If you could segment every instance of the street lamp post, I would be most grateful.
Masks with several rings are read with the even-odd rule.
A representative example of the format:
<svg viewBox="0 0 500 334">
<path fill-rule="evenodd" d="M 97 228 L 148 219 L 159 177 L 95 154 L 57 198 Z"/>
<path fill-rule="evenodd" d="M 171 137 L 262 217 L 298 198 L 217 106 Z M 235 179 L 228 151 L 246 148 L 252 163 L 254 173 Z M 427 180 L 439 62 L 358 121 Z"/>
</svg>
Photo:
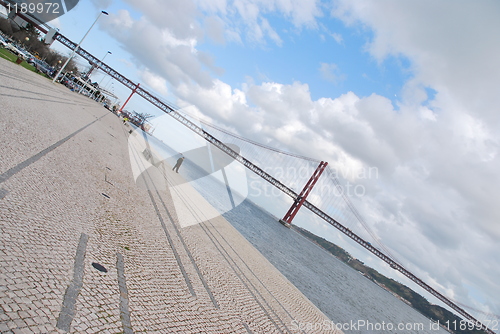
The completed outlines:
<svg viewBox="0 0 500 334">
<path fill-rule="evenodd" d="M 86 75 L 87 77 L 91 75 L 93 71 L 97 66 L 98 65 L 93 63 L 90 70 L 89 70 L 87 75 Z M 103 62 L 107 55 L 112 53 L 109 51 L 107 51 L 107 52 L 101 60 L 101 62 Z"/>
<path fill-rule="evenodd" d="M 102 82 L 106 76 L 105 74 L 99 83 L 98 85 L 99 89 Z M 105 55 L 101 61 L 102 64 L 104 59 L 108 54 L 112 54 L 109 50 L 106 55 Z"/>
<path fill-rule="evenodd" d="M 69 73 L 66 72 L 61 80 L 64 84 L 65 79 L 64 81 L 65 77 L 66 78 L 70 79 L 70 77 L 67 77 L 67 74 Z M 69 74 L 72 75 L 73 73 L 73 71 L 70 71 Z"/>
<path fill-rule="evenodd" d="M 57 79 L 69 62 L 73 57 L 80 46 L 90 31 L 97 22 L 101 15 L 103 14 L 107 15 L 109 14 L 105 11 L 101 11 L 92 25 L 79 43 L 75 48 L 69 57 L 61 68 L 53 79 L 53 83 L 55 83 Z"/>
</svg>

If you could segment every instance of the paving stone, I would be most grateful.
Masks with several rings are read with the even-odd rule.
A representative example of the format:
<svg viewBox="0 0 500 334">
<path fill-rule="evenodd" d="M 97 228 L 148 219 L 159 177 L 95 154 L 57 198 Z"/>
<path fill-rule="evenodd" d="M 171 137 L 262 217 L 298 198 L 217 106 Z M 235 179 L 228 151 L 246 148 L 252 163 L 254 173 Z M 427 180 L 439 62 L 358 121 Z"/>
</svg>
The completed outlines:
<svg viewBox="0 0 500 334">
<path fill-rule="evenodd" d="M 4 333 L 5 332 L 9 331 L 10 329 L 8 325 L 6 323 L 2 322 L 1 324 L 0 322 L 0 332 Z"/>
</svg>

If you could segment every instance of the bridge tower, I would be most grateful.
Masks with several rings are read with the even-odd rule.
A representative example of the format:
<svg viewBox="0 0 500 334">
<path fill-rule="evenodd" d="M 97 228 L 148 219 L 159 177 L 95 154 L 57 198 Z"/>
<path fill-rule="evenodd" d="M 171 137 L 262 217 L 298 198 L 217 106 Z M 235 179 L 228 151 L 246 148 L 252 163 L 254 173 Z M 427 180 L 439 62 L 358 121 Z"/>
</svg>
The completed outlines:
<svg viewBox="0 0 500 334">
<path fill-rule="evenodd" d="M 283 219 L 280 219 L 280 223 L 287 227 L 291 226 L 292 221 L 316 183 L 319 178 L 328 164 L 328 162 L 321 161 L 319 165 L 294 202 L 288 211 L 285 215 Z"/>
<path fill-rule="evenodd" d="M 132 91 L 131 93 L 118 112 L 119 115 L 123 110 L 124 108 L 132 97 L 136 92 L 140 85 L 140 83 L 138 83 Z"/>
</svg>

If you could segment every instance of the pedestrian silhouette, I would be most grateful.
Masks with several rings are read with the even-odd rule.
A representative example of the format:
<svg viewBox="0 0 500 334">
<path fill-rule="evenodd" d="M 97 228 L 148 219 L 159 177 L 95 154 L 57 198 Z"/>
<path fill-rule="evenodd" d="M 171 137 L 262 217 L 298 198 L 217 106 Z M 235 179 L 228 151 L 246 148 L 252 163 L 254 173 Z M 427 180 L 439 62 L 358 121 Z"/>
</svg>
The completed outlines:
<svg viewBox="0 0 500 334">
<path fill-rule="evenodd" d="M 177 171 L 175 172 L 177 173 L 185 158 L 184 157 L 180 157 L 177 161 L 175 165 L 172 169 L 173 170 Z"/>
</svg>

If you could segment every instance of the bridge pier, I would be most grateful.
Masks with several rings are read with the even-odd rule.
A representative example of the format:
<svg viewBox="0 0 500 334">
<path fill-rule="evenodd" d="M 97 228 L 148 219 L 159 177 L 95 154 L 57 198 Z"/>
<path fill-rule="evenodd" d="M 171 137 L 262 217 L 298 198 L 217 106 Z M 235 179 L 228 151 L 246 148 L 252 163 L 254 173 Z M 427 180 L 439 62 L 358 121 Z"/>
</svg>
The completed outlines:
<svg viewBox="0 0 500 334">
<path fill-rule="evenodd" d="M 140 83 L 138 83 L 134 89 L 132 91 L 130 95 L 121 107 L 119 111 L 118 112 L 119 115 L 123 110 L 124 108 L 132 97 L 136 92 L 140 85 Z"/>
<path fill-rule="evenodd" d="M 328 164 L 329 163 L 321 161 L 319 165 L 294 202 L 288 211 L 285 215 L 284 218 L 279 220 L 280 223 L 289 228 L 291 227 L 292 221 L 296 215 L 314 186 Z"/>
</svg>

